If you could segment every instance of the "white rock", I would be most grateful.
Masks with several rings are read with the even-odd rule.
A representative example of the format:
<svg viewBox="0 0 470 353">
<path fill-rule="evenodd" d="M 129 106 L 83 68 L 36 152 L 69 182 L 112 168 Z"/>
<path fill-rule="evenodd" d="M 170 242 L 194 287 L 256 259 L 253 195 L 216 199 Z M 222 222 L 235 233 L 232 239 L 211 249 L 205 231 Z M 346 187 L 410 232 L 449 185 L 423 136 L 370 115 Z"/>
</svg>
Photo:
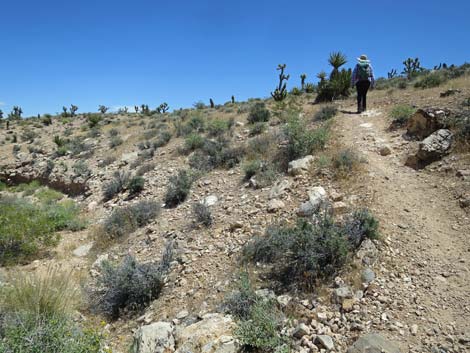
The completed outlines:
<svg viewBox="0 0 470 353">
<path fill-rule="evenodd" d="M 308 171 L 312 163 L 315 159 L 312 155 L 309 155 L 305 157 L 300 159 L 289 162 L 288 167 L 288 174 L 293 176 L 305 173 L 307 171 Z"/>
<path fill-rule="evenodd" d="M 157 322 L 152 324 L 140 327 L 134 336 L 134 341 L 131 350 L 134 353 L 167 353 L 175 351 L 175 340 L 173 334 L 174 327 L 171 323 L 163 322 Z"/>
</svg>

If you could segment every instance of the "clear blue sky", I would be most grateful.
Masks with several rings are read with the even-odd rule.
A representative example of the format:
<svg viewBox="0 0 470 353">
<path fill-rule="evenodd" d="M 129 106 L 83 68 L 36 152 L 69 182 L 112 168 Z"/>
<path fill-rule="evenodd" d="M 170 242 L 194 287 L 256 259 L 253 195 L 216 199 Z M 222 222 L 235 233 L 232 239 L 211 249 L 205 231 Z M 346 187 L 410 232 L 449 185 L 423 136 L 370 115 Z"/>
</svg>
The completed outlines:
<svg viewBox="0 0 470 353">
<path fill-rule="evenodd" d="M 80 112 L 95 111 L 100 103 L 112 107 L 145 103 L 153 108 L 165 100 L 171 108 L 188 107 L 200 100 L 207 102 L 212 97 L 217 104 L 228 101 L 233 93 L 238 100 L 254 97 L 267 97 L 276 84 L 276 65 L 285 62 L 291 77 L 287 86 L 299 85 L 299 75 L 305 71 L 310 82 L 321 69 L 328 70 L 327 57 L 330 51 L 341 50 L 348 56 L 350 67 L 358 55 L 365 53 L 371 58 L 377 75 L 382 76 L 392 68 L 400 69 L 405 58 L 418 56 L 426 68 L 442 62 L 459 64 L 470 60 L 470 0 L 424 1 L 382 0 L 338 1 L 285 1 L 209 0 L 205 1 L 81 0 L 5 0 L 1 2 L 0 39 L 0 108 L 8 113 L 13 105 L 21 105 L 26 115 L 59 112 L 63 105 L 77 104 Z"/>
</svg>

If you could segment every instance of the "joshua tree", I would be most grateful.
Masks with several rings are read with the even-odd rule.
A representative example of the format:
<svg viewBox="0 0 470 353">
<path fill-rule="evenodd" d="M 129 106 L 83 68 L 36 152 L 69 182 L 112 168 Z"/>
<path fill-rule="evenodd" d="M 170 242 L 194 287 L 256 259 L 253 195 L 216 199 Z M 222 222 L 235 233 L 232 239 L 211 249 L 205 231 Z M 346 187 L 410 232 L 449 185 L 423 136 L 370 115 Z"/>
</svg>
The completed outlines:
<svg viewBox="0 0 470 353">
<path fill-rule="evenodd" d="M 100 105 L 98 109 L 98 111 L 102 113 L 103 114 L 105 114 L 108 110 L 109 108 L 103 105 Z"/>
<path fill-rule="evenodd" d="M 139 106 L 135 105 L 134 108 L 136 113 L 140 112 L 139 111 Z"/>
<path fill-rule="evenodd" d="M 156 108 L 158 109 L 156 109 L 158 114 L 162 113 L 166 113 L 169 109 L 169 107 L 167 103 L 165 102 L 161 104 L 160 105 L 160 106 Z"/>
<path fill-rule="evenodd" d="M 324 83 L 326 79 L 327 75 L 328 74 L 324 71 L 319 72 L 316 76 L 320 81 L 320 83 Z"/>
<path fill-rule="evenodd" d="M 3 112 L 0 108 L 0 119 L 3 119 Z"/>
<path fill-rule="evenodd" d="M 331 52 L 328 60 L 329 64 L 334 68 L 330 74 L 330 80 L 334 79 L 334 76 L 338 74 L 339 70 L 339 68 L 347 62 L 347 58 L 346 57 L 343 53 L 339 52 Z"/>
<path fill-rule="evenodd" d="M 287 94 L 286 83 L 282 81 L 286 81 L 289 79 L 290 75 L 284 75 L 284 71 L 286 67 L 286 64 L 279 64 L 277 68 L 280 72 L 279 77 L 279 84 L 277 88 L 276 88 L 274 92 L 271 92 L 271 95 L 275 101 L 280 101 L 284 100 L 287 96 Z"/>
<path fill-rule="evenodd" d="M 211 108 L 215 108 L 215 106 L 214 102 L 212 98 L 210 98 L 210 106 Z"/>
<path fill-rule="evenodd" d="M 235 98 L 233 94 L 231 97 L 231 101 L 233 105 L 235 102 Z"/>
<path fill-rule="evenodd" d="M 391 70 L 391 71 L 387 73 L 389 79 L 391 79 L 397 76 L 397 71 L 394 69 Z"/>
<path fill-rule="evenodd" d="M 70 114 L 71 116 L 75 116 L 76 111 L 78 110 L 78 106 L 76 106 L 72 104 L 70 108 Z"/>
<path fill-rule="evenodd" d="M 300 75 L 301 81 L 301 89 L 304 90 L 305 86 L 305 81 L 307 77 L 308 76 L 304 73 Z"/>
<path fill-rule="evenodd" d="M 410 79 L 417 73 L 423 70 L 423 69 L 420 64 L 420 62 L 418 58 L 412 59 L 413 58 L 408 58 L 402 63 L 405 67 L 402 74 L 406 74 L 407 78 Z"/>
<path fill-rule="evenodd" d="M 20 106 L 14 106 L 10 114 L 9 113 L 9 118 L 12 119 L 20 119 L 23 112 Z"/>
</svg>

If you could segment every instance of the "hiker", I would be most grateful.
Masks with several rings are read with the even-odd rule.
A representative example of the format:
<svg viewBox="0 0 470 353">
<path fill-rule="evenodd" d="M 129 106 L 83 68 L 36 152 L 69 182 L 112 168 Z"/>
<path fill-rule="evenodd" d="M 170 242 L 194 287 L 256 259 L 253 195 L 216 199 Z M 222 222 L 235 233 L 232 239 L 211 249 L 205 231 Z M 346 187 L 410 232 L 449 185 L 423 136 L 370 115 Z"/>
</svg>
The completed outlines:
<svg viewBox="0 0 470 353">
<path fill-rule="evenodd" d="M 370 87 L 374 87 L 375 82 L 372 67 L 366 55 L 361 55 L 358 59 L 357 57 L 358 62 L 354 69 L 352 74 L 351 85 L 353 86 L 355 85 L 357 89 L 357 113 L 359 114 L 366 111 L 366 99 L 367 93 Z"/>
</svg>

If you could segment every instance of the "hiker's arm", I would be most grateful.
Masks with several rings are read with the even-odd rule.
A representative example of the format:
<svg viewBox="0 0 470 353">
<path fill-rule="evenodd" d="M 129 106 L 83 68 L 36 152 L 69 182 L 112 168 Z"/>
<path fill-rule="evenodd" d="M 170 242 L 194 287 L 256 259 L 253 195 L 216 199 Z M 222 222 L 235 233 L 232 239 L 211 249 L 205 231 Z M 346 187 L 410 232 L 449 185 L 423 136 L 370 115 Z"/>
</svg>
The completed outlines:
<svg viewBox="0 0 470 353">
<path fill-rule="evenodd" d="M 356 81 L 357 71 L 357 66 L 355 66 L 351 77 L 351 87 L 354 87 Z"/>
<path fill-rule="evenodd" d="M 372 89 L 375 85 L 375 79 L 373 69 L 373 68 L 370 64 L 370 73 L 371 85 Z"/>
</svg>

